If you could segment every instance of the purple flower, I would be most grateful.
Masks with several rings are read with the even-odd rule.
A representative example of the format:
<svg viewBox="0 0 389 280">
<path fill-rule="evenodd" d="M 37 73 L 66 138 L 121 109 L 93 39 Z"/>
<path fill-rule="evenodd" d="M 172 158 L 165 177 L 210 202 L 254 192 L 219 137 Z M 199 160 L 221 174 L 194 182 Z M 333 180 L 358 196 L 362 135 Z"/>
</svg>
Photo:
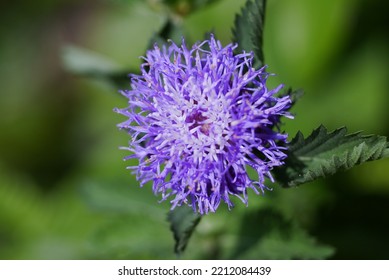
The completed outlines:
<svg viewBox="0 0 389 280">
<path fill-rule="evenodd" d="M 232 207 L 231 195 L 239 197 L 244 203 L 248 202 L 247 191 L 251 188 L 257 195 L 266 189 L 264 182 L 266 176 L 272 180 L 270 172 L 273 167 L 282 165 L 286 156 L 284 152 L 287 135 L 277 132 L 280 116 L 292 117 L 287 111 L 291 103 L 290 96 L 278 97 L 274 96 L 283 86 L 268 90 L 265 83 L 269 75 L 264 68 L 252 69 L 253 53 L 234 54 L 235 45 L 231 44 L 224 47 L 212 36 L 208 39 L 188 49 L 183 39 L 181 47 L 173 43 L 161 49 L 157 46 L 148 51 L 141 67 L 142 75 L 131 75 L 131 89 L 121 92 L 129 100 L 127 109 L 114 109 L 119 113 L 129 118 L 118 126 L 127 131 L 132 138 L 127 149 L 133 153 L 125 159 L 134 158 L 139 159 L 139 165 L 128 167 L 135 171 L 141 186 L 150 181 L 155 194 L 161 194 L 162 200 L 171 199 L 172 209 L 183 204 L 189 204 L 194 211 L 203 214 L 216 211 L 221 201 Z M 248 166 L 257 174 L 253 177 L 248 174 Z"/>
</svg>

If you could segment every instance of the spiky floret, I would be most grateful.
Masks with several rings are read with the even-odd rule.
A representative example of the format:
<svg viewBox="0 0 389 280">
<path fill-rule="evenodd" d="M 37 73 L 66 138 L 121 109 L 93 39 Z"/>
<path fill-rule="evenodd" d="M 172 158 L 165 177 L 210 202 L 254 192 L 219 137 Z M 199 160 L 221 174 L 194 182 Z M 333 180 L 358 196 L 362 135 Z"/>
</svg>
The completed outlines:
<svg viewBox="0 0 389 280">
<path fill-rule="evenodd" d="M 157 46 L 148 51 L 141 67 L 141 75 L 131 75 L 131 90 L 123 90 L 123 95 L 128 98 L 128 108 L 115 110 L 128 118 L 118 126 L 127 131 L 131 137 L 128 149 L 132 154 L 126 158 L 135 158 L 139 160 L 139 165 L 128 167 L 135 171 L 141 186 L 151 180 L 154 193 L 162 195 L 162 200 L 171 199 L 172 208 L 188 203 L 196 212 L 203 214 L 216 211 L 221 201 L 227 203 L 228 207 L 233 206 L 230 196 L 238 196 L 246 205 L 248 200 L 247 193 L 249 188 L 259 195 L 266 188 L 264 184 L 265 177 L 272 179 L 270 172 L 272 168 L 284 164 L 287 135 L 278 132 L 277 127 L 281 116 L 292 117 L 287 110 L 291 103 L 289 96 L 278 97 L 274 96 L 283 86 L 270 90 L 266 88 L 266 81 L 269 75 L 264 68 L 252 69 L 253 53 L 234 54 L 235 45 L 231 44 L 224 47 L 211 35 L 209 40 L 204 41 L 188 49 L 184 41 L 179 46 L 171 42 L 169 46 L 161 49 Z M 258 175 L 255 180 L 249 177 L 247 170 L 249 165 Z"/>
</svg>

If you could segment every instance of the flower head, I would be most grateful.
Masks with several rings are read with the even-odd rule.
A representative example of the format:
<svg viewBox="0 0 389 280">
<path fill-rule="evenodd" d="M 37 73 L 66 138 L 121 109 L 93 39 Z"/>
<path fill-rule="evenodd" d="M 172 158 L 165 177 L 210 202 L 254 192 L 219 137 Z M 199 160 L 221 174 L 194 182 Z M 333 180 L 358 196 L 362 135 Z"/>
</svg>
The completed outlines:
<svg viewBox="0 0 389 280">
<path fill-rule="evenodd" d="M 258 194 L 266 189 L 264 182 L 266 176 L 272 180 L 270 172 L 273 167 L 282 165 L 286 156 L 284 152 L 287 135 L 277 132 L 280 116 L 292 117 L 287 111 L 291 102 L 289 96 L 279 97 L 273 96 L 281 89 L 282 85 L 272 90 L 267 90 L 266 81 L 269 75 L 264 68 L 252 69 L 253 53 L 234 54 L 235 45 L 231 44 L 224 47 L 212 36 L 208 39 L 188 49 L 183 39 L 181 47 L 173 43 L 161 49 L 157 46 L 148 51 L 141 67 L 141 75 L 132 75 L 131 84 L 132 89 L 123 91 L 123 95 L 128 98 L 128 108 L 115 110 L 129 118 L 118 126 L 128 132 L 132 138 L 127 149 L 133 153 L 126 158 L 135 158 L 139 160 L 139 165 L 128 167 L 135 171 L 141 186 L 150 181 L 155 194 L 162 194 L 162 201 L 171 198 L 172 209 L 183 204 L 189 204 L 193 210 L 202 214 L 215 211 L 223 200 L 229 207 L 233 206 L 230 196 L 238 196 L 246 205 L 248 200 L 247 193 L 249 188 Z M 248 166 L 257 173 L 255 180 L 248 175 Z"/>
</svg>

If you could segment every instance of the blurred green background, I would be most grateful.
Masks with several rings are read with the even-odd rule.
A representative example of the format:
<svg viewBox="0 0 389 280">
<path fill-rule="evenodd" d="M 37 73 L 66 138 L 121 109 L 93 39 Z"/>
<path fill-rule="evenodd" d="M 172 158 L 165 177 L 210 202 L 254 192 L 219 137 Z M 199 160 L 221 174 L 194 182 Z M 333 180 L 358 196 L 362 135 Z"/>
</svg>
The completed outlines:
<svg viewBox="0 0 389 280">
<path fill-rule="evenodd" d="M 127 144 L 128 136 L 115 127 L 123 118 L 112 111 L 113 107 L 126 107 L 126 101 L 113 86 L 100 79 L 81 78 L 64 70 L 61 57 L 65 46 L 76 46 L 107 58 L 107 65 L 115 69 L 136 69 L 152 35 L 164 25 L 166 9 L 158 1 L 122 0 L 97 0 L 93 1 L 58 0 L 54 1 L 3 1 L 0 5 L 0 113 L 0 259 L 174 259 L 173 240 L 165 215 L 169 207 L 168 203 L 159 204 L 148 188 L 140 189 L 133 175 L 124 168 L 131 163 L 121 161 L 126 153 L 117 148 Z M 304 88 L 305 95 L 294 108 L 295 120 L 286 120 L 285 128 L 292 137 L 299 129 L 306 135 L 322 123 L 332 130 L 346 124 L 350 132 L 363 130 L 367 133 L 389 135 L 389 39 L 389 2 L 382 0 L 268 0 L 265 28 L 264 50 L 268 71 L 278 74 L 268 81 L 274 86 L 281 82 L 294 88 Z M 389 259 L 389 159 L 366 164 L 322 180 L 293 189 L 284 189 L 274 186 L 274 190 L 259 197 L 251 193 L 248 208 L 238 202 L 235 209 L 229 213 L 223 205 L 218 213 L 209 215 L 201 221 L 183 257 L 188 259 L 233 258 L 274 258 Z M 181 22 L 189 41 L 202 40 L 204 32 L 213 31 L 224 44 L 230 43 L 234 16 L 244 4 L 244 0 L 219 0 L 190 14 L 185 1 L 176 0 L 176 11 L 186 16 Z"/>
</svg>

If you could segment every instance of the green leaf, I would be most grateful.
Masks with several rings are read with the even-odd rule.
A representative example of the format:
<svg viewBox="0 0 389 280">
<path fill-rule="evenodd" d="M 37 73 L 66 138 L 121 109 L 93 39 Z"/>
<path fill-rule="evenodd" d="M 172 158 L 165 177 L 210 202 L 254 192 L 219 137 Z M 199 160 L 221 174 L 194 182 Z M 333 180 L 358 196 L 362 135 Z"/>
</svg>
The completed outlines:
<svg viewBox="0 0 389 280">
<path fill-rule="evenodd" d="M 236 16 L 235 20 L 235 24 L 233 30 L 233 41 L 237 42 L 238 44 L 237 52 L 254 52 L 254 67 L 258 68 L 264 65 L 263 44 L 263 31 L 265 11 L 266 4 L 266 0 L 248 0 L 245 5 L 241 12 L 241 14 Z"/>
<path fill-rule="evenodd" d="M 321 126 L 313 131 L 311 135 L 305 139 L 302 133 L 298 132 L 294 139 L 289 143 L 288 157 L 284 165 L 274 170 L 276 178 L 281 184 L 287 187 L 296 186 L 316 179 L 320 177 L 331 175 L 340 170 L 346 170 L 351 168 L 356 165 L 361 164 L 367 161 L 377 160 L 388 156 L 388 143 L 385 136 L 371 135 L 363 135 L 359 132 L 351 134 L 347 134 L 347 129 L 343 127 L 329 133 L 324 126 Z"/>
<path fill-rule="evenodd" d="M 107 58 L 97 53 L 74 46 L 65 46 L 62 51 L 62 60 L 64 68 L 69 72 L 78 75 L 105 81 L 118 88 L 127 88 L 129 84 L 130 80 L 128 76 L 129 73 L 134 73 L 130 70 L 125 70 L 121 67 Z"/>
<path fill-rule="evenodd" d="M 193 209 L 185 206 L 177 207 L 168 214 L 168 220 L 170 223 L 170 228 L 174 235 L 175 243 L 175 247 L 174 249 L 175 253 L 179 255 L 184 252 L 185 249 L 193 232 L 200 221 L 201 216 L 193 212 Z"/>
</svg>

